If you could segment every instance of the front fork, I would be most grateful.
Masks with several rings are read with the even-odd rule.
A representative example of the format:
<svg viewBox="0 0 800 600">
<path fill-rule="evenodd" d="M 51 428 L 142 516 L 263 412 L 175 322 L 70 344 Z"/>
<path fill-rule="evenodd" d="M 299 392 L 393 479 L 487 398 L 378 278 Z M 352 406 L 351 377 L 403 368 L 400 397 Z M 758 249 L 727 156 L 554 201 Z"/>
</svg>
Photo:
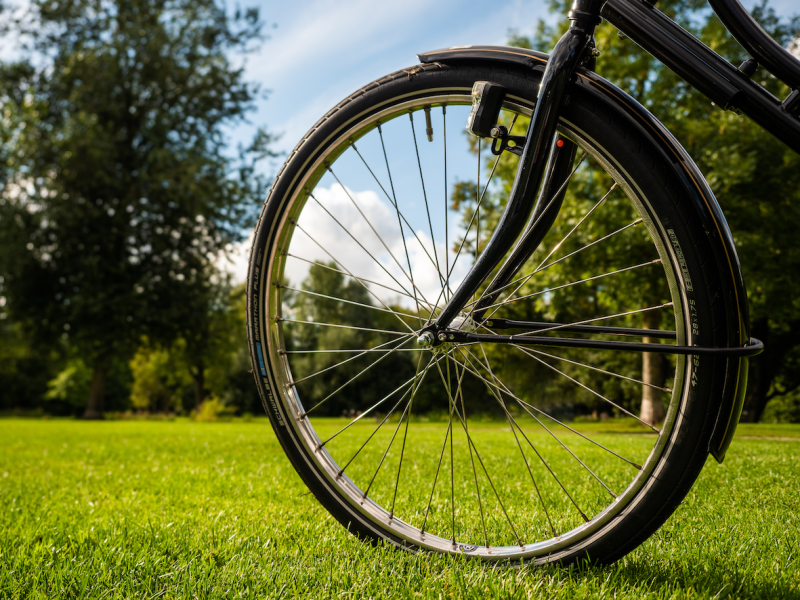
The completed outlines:
<svg viewBox="0 0 800 600">
<path fill-rule="evenodd" d="M 500 289 L 506 286 L 519 268 L 538 246 L 556 217 L 565 193 L 564 184 L 568 177 L 576 151 L 575 143 L 555 134 L 567 86 L 579 65 L 585 62 L 591 69 L 594 65 L 594 29 L 601 22 L 600 9 L 604 0 L 575 0 L 568 15 L 571 25 L 555 46 L 543 75 L 512 189 L 504 211 L 489 241 L 470 271 L 446 304 L 437 318 L 422 330 L 421 335 L 435 346 L 444 341 L 440 336 L 464 308 L 480 286 L 508 252 L 525 228 L 522 238 L 473 311 L 478 321 Z"/>
</svg>

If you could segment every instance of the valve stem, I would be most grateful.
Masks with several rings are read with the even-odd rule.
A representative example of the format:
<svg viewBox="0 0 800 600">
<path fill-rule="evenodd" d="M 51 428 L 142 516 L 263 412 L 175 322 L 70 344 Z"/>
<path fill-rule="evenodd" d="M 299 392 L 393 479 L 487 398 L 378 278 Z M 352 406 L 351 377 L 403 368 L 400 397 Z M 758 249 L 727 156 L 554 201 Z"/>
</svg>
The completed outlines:
<svg viewBox="0 0 800 600">
<path fill-rule="evenodd" d="M 426 132 L 427 138 L 429 142 L 433 142 L 433 130 L 431 120 L 430 107 L 428 106 L 424 108 L 426 125 Z"/>
</svg>

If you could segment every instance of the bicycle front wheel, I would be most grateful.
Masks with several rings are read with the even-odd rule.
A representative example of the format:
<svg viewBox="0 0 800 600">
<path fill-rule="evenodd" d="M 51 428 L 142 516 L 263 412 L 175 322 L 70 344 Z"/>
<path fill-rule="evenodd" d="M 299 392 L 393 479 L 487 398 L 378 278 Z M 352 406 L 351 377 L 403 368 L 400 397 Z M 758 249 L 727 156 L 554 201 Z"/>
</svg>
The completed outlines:
<svg viewBox="0 0 800 600">
<path fill-rule="evenodd" d="M 535 102 L 540 75 L 532 71 L 482 64 L 454 67 L 435 64 L 397 73 L 360 90 L 326 115 L 297 146 L 274 183 L 257 228 L 251 258 L 248 298 L 249 335 L 259 390 L 279 440 L 296 469 L 320 502 L 354 534 L 407 547 L 515 562 L 571 561 L 584 557 L 610 562 L 636 547 L 668 517 L 688 491 L 704 463 L 723 381 L 724 360 L 582 349 L 555 349 L 513 344 L 445 344 L 430 350 L 417 345 L 418 333 L 442 307 L 481 252 L 503 207 L 518 158 L 507 152 L 499 160 L 463 131 L 475 80 L 497 81 L 509 89 L 501 119 L 516 134 L 523 134 Z M 559 126 L 560 142 L 575 145 L 575 159 L 564 181 L 565 197 L 558 217 L 540 247 L 488 307 L 481 325 L 466 306 L 459 326 L 494 334 L 491 317 L 544 322 L 537 335 L 563 335 L 563 324 L 603 324 L 670 331 L 679 345 L 729 346 L 716 266 L 683 184 L 653 141 L 621 106 L 574 86 Z M 607 334 L 569 333 L 594 339 L 620 339 Z"/>
</svg>

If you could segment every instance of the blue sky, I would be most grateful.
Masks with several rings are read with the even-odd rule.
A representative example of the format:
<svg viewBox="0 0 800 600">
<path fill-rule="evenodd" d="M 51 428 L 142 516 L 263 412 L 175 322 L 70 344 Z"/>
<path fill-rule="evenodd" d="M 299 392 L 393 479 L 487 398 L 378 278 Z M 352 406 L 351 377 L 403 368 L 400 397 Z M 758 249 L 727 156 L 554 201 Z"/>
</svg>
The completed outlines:
<svg viewBox="0 0 800 600">
<path fill-rule="evenodd" d="M 482 44 L 504 45 L 511 29 L 526 35 L 532 33 L 539 18 L 551 22 L 564 17 L 549 14 L 544 0 L 495 0 L 491 3 L 472 0 L 407 0 L 400 2 L 365 0 L 297 0 L 290 2 L 245 2 L 241 4 L 258 6 L 270 37 L 257 52 L 247 58 L 247 77 L 271 91 L 266 100 L 260 101 L 248 124 L 240 126 L 232 132 L 234 142 L 249 141 L 255 126 L 265 126 L 270 132 L 282 135 L 274 148 L 287 154 L 315 122 L 337 103 L 362 86 L 386 74 L 418 63 L 416 53 L 457 45 Z M 245 278 L 249 242 L 237 248 L 231 269 L 239 281 Z M 782 17 L 798 11 L 796 0 L 773 0 L 769 3 Z M 745 0 L 744 5 L 751 9 L 756 0 Z M 466 153 L 463 162 L 466 169 Z"/>
<path fill-rule="evenodd" d="M 402 2 L 363 0 L 295 0 L 291 2 L 254 2 L 259 7 L 270 37 L 257 54 L 249 58 L 247 71 L 249 78 L 272 90 L 267 100 L 259 103 L 258 112 L 251 116 L 252 125 L 265 125 L 272 131 L 283 135 L 277 146 L 280 150 L 289 151 L 307 130 L 330 108 L 358 88 L 388 73 L 417 63 L 416 53 L 456 45 L 479 44 L 505 45 L 510 28 L 525 34 L 532 32 L 539 17 L 551 21 L 560 17 L 548 14 L 546 1 L 538 0 L 495 0 L 488 2 L 473 0 L 406 0 Z M 796 0 L 773 0 L 769 3 L 783 16 L 800 10 Z M 743 3 L 750 8 L 756 2 L 748 0 Z M 246 127 L 237 136 L 245 134 Z"/>
<path fill-rule="evenodd" d="M 272 90 L 268 100 L 260 104 L 259 111 L 252 119 L 253 123 L 266 124 L 271 131 L 284 133 L 278 147 L 283 150 L 291 150 L 299 138 L 330 108 L 358 88 L 388 73 L 417 63 L 416 53 L 454 45 L 477 44 L 505 44 L 510 27 L 525 32 L 532 30 L 538 18 L 547 16 L 545 5 L 542 1 L 519 0 L 496 0 L 490 3 L 467 0 L 407 0 L 403 2 L 377 2 L 373 0 L 299 0 L 285 3 L 264 2 L 261 6 L 262 19 L 278 27 L 267 29 L 271 36 L 258 56 L 251 57 L 248 67 L 249 77 Z"/>
</svg>

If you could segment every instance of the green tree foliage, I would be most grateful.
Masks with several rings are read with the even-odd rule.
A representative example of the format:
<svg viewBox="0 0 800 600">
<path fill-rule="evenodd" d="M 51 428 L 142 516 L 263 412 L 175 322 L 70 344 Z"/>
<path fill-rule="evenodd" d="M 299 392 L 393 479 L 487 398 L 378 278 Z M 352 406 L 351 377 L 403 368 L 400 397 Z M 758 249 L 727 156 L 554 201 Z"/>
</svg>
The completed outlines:
<svg viewBox="0 0 800 600">
<path fill-rule="evenodd" d="M 58 357 L 58 352 L 51 348 L 35 348 L 23 330 L 20 323 L 11 321 L 4 312 L 0 312 L 0 410 L 5 411 L 20 409 L 31 411 L 45 409 L 44 396 L 47 390 L 49 367 Z"/>
<path fill-rule="evenodd" d="M 223 404 L 242 413 L 259 414 L 264 410 L 254 384 L 246 331 L 246 284 L 231 287 L 227 286 L 222 287 L 226 291 L 224 309 L 217 308 L 212 321 L 212 340 L 214 345 L 207 360 L 207 375 L 205 379 L 206 389 Z"/>
<path fill-rule="evenodd" d="M 415 336 L 402 344 L 391 340 L 399 338 L 381 331 L 409 332 L 396 315 L 376 306 L 367 290 L 359 282 L 348 280 L 331 265 L 313 265 L 299 292 L 284 293 L 284 305 L 291 308 L 291 319 L 308 323 L 287 323 L 285 337 L 287 350 L 299 352 L 291 355 L 290 365 L 298 393 L 307 410 L 319 404 L 315 412 L 321 415 L 339 416 L 345 413 L 363 411 L 401 387 L 431 360 L 431 353 L 414 351 L 385 352 L 397 347 L 403 350 L 418 350 Z M 447 414 L 449 401 L 441 380 L 448 374 L 448 361 L 441 359 L 442 373 L 434 367 L 427 372 L 415 395 L 411 411 L 414 415 Z M 500 409 L 487 393 L 484 384 L 472 375 L 465 375 L 462 384 L 466 409 L 473 415 L 499 413 Z M 404 388 L 401 392 L 389 397 L 375 412 L 385 415 L 408 388 Z M 402 317 L 411 328 L 419 328 L 419 321 L 401 306 L 389 306 L 390 309 L 410 316 Z M 324 350 L 375 350 L 359 356 L 355 352 L 324 352 Z M 455 370 L 449 370 L 453 390 L 457 384 Z M 346 327 L 331 327 L 309 323 L 342 325 Z"/>
<path fill-rule="evenodd" d="M 205 400 L 207 384 L 206 380 L 209 369 L 218 373 L 228 371 L 232 357 L 238 348 L 245 348 L 244 329 L 244 322 L 237 322 L 229 277 L 213 272 L 205 278 L 198 279 L 182 306 L 176 320 L 180 325 L 181 355 L 194 382 L 194 407 L 197 408 Z M 240 292 L 235 298 L 244 305 L 245 299 Z M 231 335 L 235 331 L 241 335 Z"/>
<path fill-rule="evenodd" d="M 800 270 L 800 243 L 796 234 L 800 221 L 800 157 L 745 117 L 715 108 L 710 101 L 629 40 L 621 40 L 613 27 L 605 23 L 596 30 L 597 45 L 601 52 L 596 71 L 641 101 L 671 130 L 692 156 L 708 180 L 727 217 L 734 236 L 748 288 L 753 335 L 765 341 L 767 350 L 751 361 L 749 385 L 743 420 L 759 421 L 769 399 L 794 390 L 800 385 L 800 370 L 794 367 L 800 353 L 798 342 L 800 331 L 800 284 L 794 274 Z M 594 295 L 577 290 L 568 294 L 552 294 L 552 301 L 539 300 L 533 313 L 558 318 L 574 315 L 581 302 L 602 300 L 609 308 L 639 301 L 651 302 L 664 297 L 664 290 L 650 289 L 644 273 L 615 280 L 615 289 L 604 288 Z M 748 56 L 700 0 L 662 0 L 657 7 L 734 64 L 743 62 Z M 781 22 L 765 2 L 755 8 L 752 14 L 779 43 L 786 45 L 800 33 L 800 16 Z M 549 52 L 568 24 L 566 20 L 553 29 L 540 22 L 533 37 L 512 36 L 511 44 Z M 780 99 L 788 94 L 788 88 L 761 68 L 754 78 Z M 609 246 L 611 253 L 637 254 L 644 239 L 631 236 Z M 506 189 L 512 180 L 516 162 L 505 156 L 497 171 Z M 579 265 L 573 273 L 553 268 L 548 284 L 581 274 Z M 566 14 L 569 2 L 551 0 L 550 9 L 557 14 Z M 568 213 L 559 217 L 554 234 L 576 217 Z M 592 194 L 585 181 L 571 187 L 571 193 Z M 520 120 L 520 132 L 528 124 Z"/>
<path fill-rule="evenodd" d="M 253 413 L 261 411 L 257 393 L 253 385 L 246 336 L 244 284 L 232 287 L 224 280 L 209 284 L 209 296 L 215 298 L 205 313 L 194 313 L 198 329 L 185 332 L 187 337 L 180 336 L 168 346 L 153 344 L 145 337 L 130 363 L 130 367 L 133 380 L 130 391 L 131 408 L 148 412 L 175 412 L 181 414 L 197 411 L 209 397 L 214 399 L 214 406 L 221 406 L 228 412 L 236 411 Z"/>
<path fill-rule="evenodd" d="M 78 359 L 68 360 L 63 369 L 53 379 L 48 382 L 48 390 L 44 397 L 51 402 L 59 402 L 72 407 L 79 407 L 84 403 L 90 387 L 92 375 L 91 371 L 82 360 Z"/>
<path fill-rule="evenodd" d="M 254 171 L 255 160 L 265 157 L 271 137 L 261 130 L 250 147 L 241 149 L 238 159 L 227 157 L 223 128 L 241 122 L 259 90 L 243 79 L 243 69 L 230 63 L 229 52 L 245 51 L 261 37 L 257 11 L 238 12 L 231 18 L 214 0 L 70 0 L 63 2 L 32 0 L 20 20 L 7 19 L 4 30 L 22 40 L 21 60 L 0 69 L 0 96 L 3 106 L 0 138 L 4 175 L 0 198 L 0 296 L 5 298 L 8 317 L 23 323 L 42 345 L 63 337 L 93 372 L 86 417 L 101 416 L 106 375 L 112 359 L 129 356 L 144 334 L 155 343 L 168 343 L 186 329 L 188 299 L 206 282 L 211 259 L 240 237 L 262 196 L 264 182 Z"/>
<path fill-rule="evenodd" d="M 42 397 L 43 403 L 35 406 L 16 404 L 15 409 L 29 410 L 33 408 L 36 413 L 38 408 L 49 414 L 64 416 L 82 415 L 86 404 L 86 398 L 91 386 L 93 371 L 81 358 L 71 353 L 69 348 L 62 345 L 61 353 L 51 352 L 50 360 L 39 373 L 39 378 L 46 383 L 47 390 Z M 105 395 L 105 408 L 110 411 L 121 411 L 129 408 L 130 398 L 131 376 L 129 365 L 119 359 L 109 361 L 107 372 Z M 48 382 L 47 375 L 51 371 L 53 375 Z"/>
<path fill-rule="evenodd" d="M 370 349 L 390 341 L 393 336 L 364 330 L 369 329 L 400 330 L 401 324 L 391 315 L 352 304 L 372 305 L 369 293 L 360 283 L 352 280 L 346 281 L 343 275 L 324 266 L 312 265 L 301 289 L 309 293 L 297 292 L 287 297 L 291 303 L 294 320 L 335 325 L 345 325 L 349 327 L 330 327 L 322 325 L 292 324 L 286 349 L 297 350 Z M 336 367 L 354 353 L 309 353 L 296 355 L 292 362 L 292 371 L 296 382 L 304 379 L 299 388 L 305 406 L 310 407 L 324 401 L 319 410 L 322 414 L 339 415 L 348 410 L 362 410 L 370 404 L 369 399 L 378 399 L 414 375 L 414 366 L 403 353 L 395 353 L 387 357 L 385 353 L 369 353 Z M 358 374 L 377 359 L 381 361 L 362 375 Z M 327 398 L 330 393 L 344 385 L 342 392 Z M 392 343 L 382 348 L 390 349 L 397 344 Z M 314 375 L 328 369 L 324 374 Z M 331 298 L 313 295 L 322 294 Z"/>
<path fill-rule="evenodd" d="M 530 281 L 521 286 L 515 296 L 532 296 L 504 305 L 496 316 L 518 320 L 568 323 L 660 305 L 669 301 L 669 291 L 655 264 L 577 285 L 571 283 L 659 259 L 643 224 L 624 194 L 594 160 L 579 152 L 564 202 L 558 216 L 543 243 L 514 277 Z M 528 353 L 501 345 L 487 345 L 484 350 L 499 366 L 501 379 L 512 384 L 519 396 L 553 415 L 570 416 L 594 411 L 614 413 L 615 409 L 597 394 L 636 414 L 642 402 L 642 386 L 620 378 L 615 378 L 540 354 L 543 349 L 528 349 Z M 492 186 L 481 201 L 481 249 L 486 244 L 505 206 L 517 168 L 518 157 L 506 152 L 495 165 L 495 156 L 488 156 L 486 167 L 487 174 L 495 170 Z M 638 379 L 642 379 L 642 359 L 637 355 L 619 352 L 559 349 L 548 353 Z M 452 207 L 462 212 L 464 228 L 468 225 L 477 204 L 475 183 L 461 182 L 454 189 Z M 657 328 L 662 325 L 660 309 L 613 321 L 620 326 Z M 529 121 L 519 116 L 513 123 L 514 134 L 523 134 Z M 475 248 L 475 228 L 467 236 L 465 247 Z M 666 381 L 652 381 L 647 381 L 663 387 Z M 611 235 L 599 245 L 592 244 Z M 506 126 L 511 127 L 512 123 L 506 116 Z"/>
<path fill-rule="evenodd" d="M 191 385 L 191 378 L 188 370 L 180 359 L 181 355 L 180 350 L 181 343 L 177 342 L 172 349 L 154 348 L 145 343 L 137 351 L 130 363 L 133 379 L 130 398 L 131 408 L 151 412 L 174 412 L 182 408 L 182 397 L 186 388 Z"/>
</svg>

